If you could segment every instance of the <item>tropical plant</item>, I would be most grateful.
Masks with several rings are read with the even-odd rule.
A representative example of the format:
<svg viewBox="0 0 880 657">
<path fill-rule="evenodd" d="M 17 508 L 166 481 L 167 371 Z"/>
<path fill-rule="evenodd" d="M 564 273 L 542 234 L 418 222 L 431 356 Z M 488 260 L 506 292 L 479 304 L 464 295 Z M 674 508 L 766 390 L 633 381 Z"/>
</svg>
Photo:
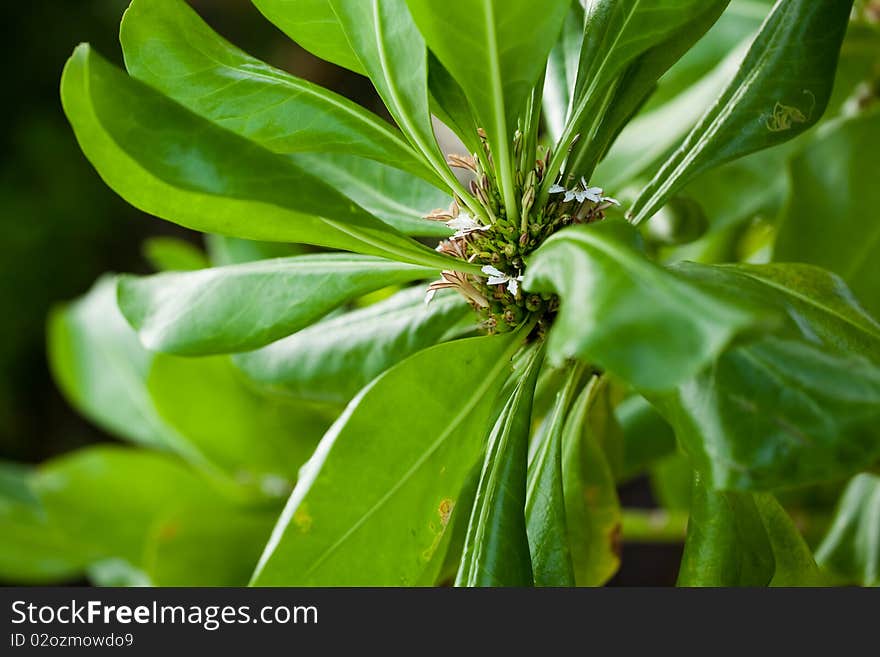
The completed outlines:
<svg viewBox="0 0 880 657">
<path fill-rule="evenodd" d="M 94 582 L 170 584 L 563 586 L 604 584 L 619 567 L 621 541 L 675 541 L 686 537 L 680 585 L 880 584 L 877 465 L 880 460 L 880 325 L 877 155 L 879 149 L 877 4 L 835 0 L 619 0 L 252 0 L 263 14 L 307 51 L 371 79 L 395 126 L 329 91 L 252 58 L 213 32 L 183 0 L 133 0 L 121 27 L 126 74 L 82 44 L 63 70 L 63 106 L 85 155 L 108 185 L 139 210 L 207 234 L 208 254 L 173 239 L 150 242 L 155 276 L 106 276 L 82 299 L 55 311 L 49 323 L 49 352 L 58 384 L 82 414 L 136 447 L 97 446 L 59 458 L 33 470 L 9 464 L 0 469 L 0 573 L 10 580 L 53 581 L 87 572 Z M 621 509 L 618 484 L 648 474 L 662 510 Z M 435 135 L 435 117 L 455 132 L 462 143 L 442 150 Z"/>
</svg>

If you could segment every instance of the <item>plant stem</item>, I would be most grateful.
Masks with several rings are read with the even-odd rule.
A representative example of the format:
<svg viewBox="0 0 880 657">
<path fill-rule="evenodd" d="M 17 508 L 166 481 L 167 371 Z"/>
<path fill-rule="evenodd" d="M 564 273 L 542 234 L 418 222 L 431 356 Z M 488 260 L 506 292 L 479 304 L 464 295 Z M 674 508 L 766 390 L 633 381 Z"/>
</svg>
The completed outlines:
<svg viewBox="0 0 880 657">
<path fill-rule="evenodd" d="M 639 543 L 681 543 L 685 539 L 689 514 L 684 511 L 670 511 L 659 509 L 624 509 L 622 513 L 622 533 L 624 542 Z"/>
</svg>

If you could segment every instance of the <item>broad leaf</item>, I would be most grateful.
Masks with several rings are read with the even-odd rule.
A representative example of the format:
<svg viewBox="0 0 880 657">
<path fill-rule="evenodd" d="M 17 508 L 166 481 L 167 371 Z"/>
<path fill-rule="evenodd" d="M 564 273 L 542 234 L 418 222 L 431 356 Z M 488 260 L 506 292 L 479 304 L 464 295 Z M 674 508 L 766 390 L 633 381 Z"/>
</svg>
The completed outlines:
<svg viewBox="0 0 880 657">
<path fill-rule="evenodd" d="M 775 259 L 809 262 L 829 269 L 841 275 L 856 295 L 876 317 L 880 314 L 880 224 L 877 220 L 877 209 L 880 205 L 880 189 L 876 183 L 876 160 L 880 142 L 880 120 L 875 112 L 840 122 L 792 160 L 789 173 L 791 193 L 780 228 L 775 251 Z"/>
<path fill-rule="evenodd" d="M 185 355 L 198 355 L 239 352 L 263 346 L 306 327 L 343 303 L 380 288 L 432 276 L 431 270 L 372 257 L 341 254 L 317 254 L 262 261 L 182 273 L 165 273 L 143 278 L 127 276 L 119 280 L 119 306 L 147 349 Z"/>
<path fill-rule="evenodd" d="M 234 361 L 251 379 L 302 399 L 346 403 L 364 386 L 387 369 L 420 350 L 441 341 L 450 329 L 471 310 L 458 294 L 439 295 L 429 306 L 424 305 L 424 289 L 415 288 L 397 294 L 373 305 L 329 318 L 259 350 L 235 356 Z"/>
<path fill-rule="evenodd" d="M 415 25 L 404 0 L 329 0 L 348 41 L 392 116 L 412 144 L 427 160 L 451 190 L 464 191 L 446 164 L 435 137 L 429 108 L 427 51 L 424 40 Z"/>
<path fill-rule="evenodd" d="M 702 266 L 691 263 L 683 263 L 674 267 L 674 271 L 717 290 L 719 294 L 735 294 L 757 306 L 775 310 L 781 316 L 786 317 L 790 333 L 827 346 L 859 354 L 880 362 L 880 324 L 865 312 L 842 280 L 834 274 L 814 266 L 801 264 L 731 265 Z"/>
<path fill-rule="evenodd" d="M 41 501 L 51 531 L 58 531 L 64 538 L 64 551 L 81 556 L 90 563 L 110 558 L 122 559 L 135 568 L 142 569 L 145 549 L 153 523 L 174 510 L 188 506 L 201 508 L 203 513 L 243 502 L 242 498 L 236 499 L 237 494 L 212 485 L 183 464 L 168 456 L 142 451 L 109 447 L 94 447 L 51 461 L 39 469 L 33 477 L 33 486 Z"/>
<path fill-rule="evenodd" d="M 633 394 L 615 407 L 615 416 L 623 434 L 624 454 L 621 479 L 625 481 L 641 474 L 653 463 L 676 453 L 676 444 L 675 435 L 670 426 L 644 398 Z"/>
<path fill-rule="evenodd" d="M 84 46 L 79 46 L 65 68 L 61 88 L 63 105 L 83 150 L 110 187 L 140 209 L 193 229 L 259 240 L 306 242 L 323 246 L 392 256 L 404 261 L 441 264 L 450 262 L 389 228 L 286 157 L 272 153 L 201 118 L 136 80 L 128 77 Z"/>
<path fill-rule="evenodd" d="M 680 146 L 641 193 L 631 210 L 632 222 L 637 224 L 653 215 L 672 195 L 691 179 L 713 167 L 753 152 L 785 142 L 807 130 L 820 119 L 830 99 L 840 48 L 846 31 L 853 0 L 779 0 L 762 27 L 742 65 L 739 73 Z"/>
<path fill-rule="evenodd" d="M 253 509 L 246 512 L 233 510 L 210 514 L 188 509 L 170 514 L 156 524 L 145 550 L 145 570 L 153 586 L 187 586 L 191 587 L 226 586 L 245 586 L 248 581 L 277 517 L 278 509 Z M 218 546 L 217 549 L 205 549 L 209 546 Z"/>
<path fill-rule="evenodd" d="M 429 47 L 461 86 L 475 112 L 478 121 L 488 134 L 499 173 L 507 210 L 513 217 L 518 206 L 514 195 L 509 141 L 517 125 L 517 117 L 524 111 L 526 102 L 541 74 L 552 45 L 557 38 L 570 4 L 569 0 L 546 0 L 539 4 L 530 0 L 451 0 L 441 3 L 431 0 L 406 0 L 416 22 Z"/>
<path fill-rule="evenodd" d="M 566 229 L 547 240 L 529 260 L 524 283 L 525 290 L 558 293 L 561 301 L 560 312 L 549 335 L 549 351 L 557 360 L 573 356 L 606 368 L 637 387 L 656 390 L 672 387 L 694 375 L 724 349 L 735 335 L 756 322 L 756 317 L 745 305 L 709 294 L 698 286 L 651 262 L 636 249 L 634 230 L 621 221 L 608 220 L 600 223 Z"/>
<path fill-rule="evenodd" d="M 615 0 L 594 2 L 587 18 L 585 38 L 570 129 L 574 135 L 583 127 L 589 128 L 575 148 L 566 167 L 569 173 L 590 177 L 595 167 L 623 126 L 643 104 L 655 87 L 659 78 L 708 31 L 728 5 L 729 0 L 676 1 L 662 0 Z M 596 101 L 608 103 L 603 116 L 589 115 L 597 109 Z M 607 100 L 604 90 L 618 74 L 621 79 L 612 87 L 613 95 Z"/>
<path fill-rule="evenodd" d="M 880 500 L 880 476 L 864 473 L 853 478 L 841 498 L 832 524 L 816 553 L 819 564 L 847 583 L 855 583 L 865 586 L 880 586 Z"/>
<path fill-rule="evenodd" d="M 192 451 L 183 438 L 164 422 L 158 415 L 146 387 L 146 381 L 155 356 L 144 349 L 118 309 L 116 302 L 116 277 L 106 276 L 98 281 L 90 292 L 81 299 L 52 311 L 48 327 L 48 357 L 55 381 L 73 407 L 110 434 L 153 448 L 188 452 Z"/>
<path fill-rule="evenodd" d="M 599 377 L 593 377 L 574 403 L 566 420 L 563 437 L 563 476 L 567 527 L 575 580 L 578 586 L 601 586 L 614 575 L 620 563 L 620 542 L 621 522 L 620 507 L 615 486 L 615 478 L 605 450 L 603 431 L 607 428 L 606 419 L 600 416 L 607 410 L 600 406 L 605 384 Z"/>
<path fill-rule="evenodd" d="M 121 39 L 127 67 L 131 75 L 151 85 L 195 112 L 278 153 L 309 151 L 339 152 L 380 161 L 434 181 L 436 177 L 424 165 L 399 133 L 386 123 L 346 98 L 272 67 L 246 54 L 219 36 L 182 0 L 135 0 L 126 12 L 121 28 Z"/>
<path fill-rule="evenodd" d="M 352 71 L 366 75 L 367 73 L 351 46 L 334 8 L 332 0 L 251 0 L 256 8 L 282 31 L 306 50 L 322 59 Z"/>
<path fill-rule="evenodd" d="M 545 425 L 540 436 L 535 439 L 540 441 L 529 465 L 526 504 L 525 508 L 534 582 L 536 586 L 572 586 L 575 582 L 567 527 L 562 458 L 565 421 L 582 371 L 580 367 L 572 367 L 564 385 L 557 392 L 553 405 L 544 421 Z"/>
<path fill-rule="evenodd" d="M 694 481 L 691 516 L 689 521 L 686 545 L 677 585 L 691 587 L 700 586 L 725 587 L 736 586 L 813 586 L 821 584 L 823 580 L 810 551 L 784 510 L 772 495 L 719 492 L 711 490 L 698 475 Z"/>
<path fill-rule="evenodd" d="M 510 357 L 516 344 L 505 338 L 485 337 L 451 342 L 421 351 L 383 374 L 360 393 L 324 437 L 311 460 L 304 467 L 298 483 L 274 531 L 251 581 L 255 585 L 403 585 L 417 582 L 440 544 L 467 475 L 483 450 L 485 433 L 496 395 L 510 369 Z"/>
<path fill-rule="evenodd" d="M 158 355 L 151 368 L 147 384 L 157 411 L 163 421 L 181 434 L 213 463 L 232 475 L 237 482 L 259 485 L 268 496 L 286 496 L 296 480 L 298 469 L 311 455 L 320 438 L 332 422 L 337 408 L 320 408 L 294 400 L 270 396 L 248 385 L 228 359 L 223 357 L 201 358 L 197 359 Z"/>
<path fill-rule="evenodd" d="M 705 474 L 707 484 L 719 489 L 766 490 L 838 479 L 868 467 L 880 457 L 880 368 L 860 356 L 839 355 L 833 350 L 793 340 L 768 338 L 727 352 L 713 366 L 680 387 L 675 393 L 653 400 L 676 431 L 676 435 L 693 460 L 696 468 Z"/>
<path fill-rule="evenodd" d="M 530 586 L 534 583 L 525 515 L 528 447 L 531 425 L 532 405 L 537 377 L 543 357 L 543 346 L 534 347 L 528 362 L 521 371 L 515 374 L 518 380 L 510 396 L 505 402 L 490 434 L 467 532 L 460 569 L 456 578 L 456 585 L 469 587 Z"/>
</svg>

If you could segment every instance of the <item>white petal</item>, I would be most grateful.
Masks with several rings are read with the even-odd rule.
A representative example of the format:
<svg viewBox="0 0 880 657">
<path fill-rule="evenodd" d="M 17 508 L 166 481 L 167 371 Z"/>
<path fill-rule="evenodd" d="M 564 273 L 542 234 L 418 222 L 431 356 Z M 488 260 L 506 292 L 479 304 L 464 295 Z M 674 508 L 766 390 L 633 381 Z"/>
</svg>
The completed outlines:
<svg viewBox="0 0 880 657">
<path fill-rule="evenodd" d="M 576 192 L 571 190 L 567 190 L 563 201 L 565 202 L 569 202 L 575 199 L 576 197 Z"/>
<path fill-rule="evenodd" d="M 585 202 L 588 198 L 587 192 L 578 190 L 574 192 L 574 195 L 577 200 L 581 203 Z"/>
<path fill-rule="evenodd" d="M 607 202 L 612 204 L 616 206 L 621 206 L 620 202 L 613 198 L 609 197 L 602 197 L 602 202 Z"/>
<path fill-rule="evenodd" d="M 498 285 L 506 283 L 510 279 L 506 275 L 504 276 L 493 276 L 488 279 L 488 285 Z"/>
<path fill-rule="evenodd" d="M 562 193 L 567 191 L 566 188 L 558 184 L 554 184 L 550 187 L 549 192 L 551 194 L 555 194 Z"/>
<path fill-rule="evenodd" d="M 453 230 L 474 230 L 482 228 L 482 224 L 478 222 L 469 215 L 462 213 L 458 217 L 446 222 L 446 225 Z"/>
<path fill-rule="evenodd" d="M 507 289 L 512 295 L 516 296 L 519 288 L 519 281 L 515 278 L 510 278 L 508 282 Z"/>
<path fill-rule="evenodd" d="M 426 305 L 430 304 L 433 299 L 437 291 L 432 289 L 427 291 L 425 297 L 425 303 Z"/>
<path fill-rule="evenodd" d="M 502 277 L 506 279 L 506 274 L 505 274 L 493 266 L 489 265 L 486 265 L 482 267 L 481 271 L 488 276 L 495 277 Z"/>
<path fill-rule="evenodd" d="M 602 188 L 595 187 L 591 187 L 585 189 L 584 193 L 587 198 L 592 201 L 597 203 L 602 201 Z"/>
</svg>

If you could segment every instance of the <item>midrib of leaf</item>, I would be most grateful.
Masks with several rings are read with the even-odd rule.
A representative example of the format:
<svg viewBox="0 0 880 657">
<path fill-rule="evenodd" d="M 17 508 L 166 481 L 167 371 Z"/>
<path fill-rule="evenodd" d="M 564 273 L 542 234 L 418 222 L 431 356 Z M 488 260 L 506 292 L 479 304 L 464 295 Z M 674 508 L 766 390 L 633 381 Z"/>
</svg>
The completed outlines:
<svg viewBox="0 0 880 657">
<path fill-rule="evenodd" d="M 518 342 L 514 339 L 511 346 L 493 368 L 490 373 L 469 395 L 465 404 L 459 411 L 438 439 L 432 443 L 419 459 L 415 462 L 397 483 L 359 518 L 346 532 L 321 555 L 314 562 L 303 574 L 303 578 L 307 577 L 323 564 L 337 550 L 365 523 L 394 496 L 422 466 L 449 438 L 459 425 L 463 423 L 482 399 L 484 395 L 488 394 L 503 369 L 508 366 L 509 357 L 518 346 Z M 287 508 L 282 515 L 285 529 L 291 518 L 295 508 L 293 508 L 289 517 Z"/>
<path fill-rule="evenodd" d="M 738 270 L 731 268 L 738 274 L 779 291 L 795 298 L 827 314 L 837 318 L 866 335 L 875 340 L 880 339 L 880 332 L 873 332 L 864 326 L 841 314 L 831 307 L 824 304 L 816 298 L 807 296 L 791 288 L 785 286 L 769 279 L 763 278 L 746 271 Z M 872 318 L 866 315 L 865 319 L 873 322 Z M 876 325 L 871 327 L 880 330 L 880 325 Z"/>
<path fill-rule="evenodd" d="M 494 0 L 482 0 L 482 4 L 486 33 L 488 66 L 490 73 L 492 92 L 492 97 L 497 165 L 500 170 L 501 183 L 507 214 L 515 224 L 519 218 L 519 209 L 516 202 L 511 161 L 508 144 L 507 122 L 504 101 L 502 74 L 500 68 L 500 61 L 498 57 L 498 36 L 495 28 L 494 11 Z"/>
<path fill-rule="evenodd" d="M 778 31 L 774 31 L 755 65 L 722 109 L 711 122 L 697 142 L 689 147 L 689 136 L 677 152 L 673 155 L 673 159 L 679 154 L 684 152 L 684 156 L 672 172 L 668 173 L 661 169 L 657 177 L 663 176 L 663 181 L 643 206 L 641 211 L 631 219 L 631 223 L 637 226 L 646 218 L 656 203 L 656 199 L 662 198 L 677 181 L 682 174 L 704 150 L 709 141 L 714 138 L 727 118 L 733 113 L 741 99 L 750 91 L 751 87 L 762 72 L 764 64 L 769 58 L 770 54 L 775 48 L 775 44 L 779 37 Z M 772 11 L 758 31 L 758 35 L 752 45 L 754 47 L 765 27 L 774 19 Z M 782 23 L 785 15 L 781 15 L 778 22 Z M 694 129 L 699 129 L 700 123 Z"/>
</svg>

